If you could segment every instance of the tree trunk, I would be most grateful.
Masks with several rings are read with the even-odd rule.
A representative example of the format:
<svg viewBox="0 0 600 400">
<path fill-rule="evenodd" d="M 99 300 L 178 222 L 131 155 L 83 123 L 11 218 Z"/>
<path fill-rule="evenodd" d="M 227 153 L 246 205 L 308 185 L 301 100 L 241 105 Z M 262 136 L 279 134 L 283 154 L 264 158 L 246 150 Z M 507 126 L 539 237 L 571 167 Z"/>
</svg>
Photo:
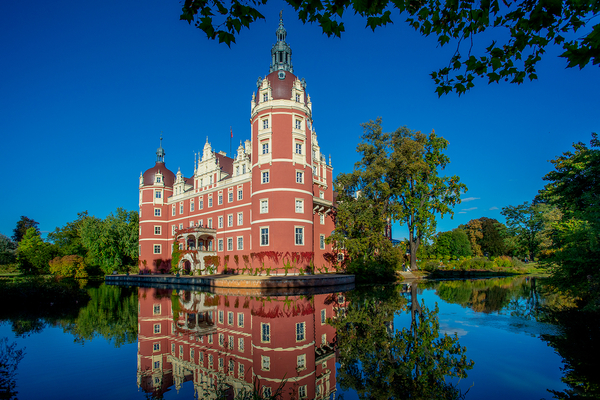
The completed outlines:
<svg viewBox="0 0 600 400">
<path fill-rule="evenodd" d="M 416 260 L 417 262 L 417 252 L 419 244 L 419 240 L 417 237 L 417 239 L 409 241 L 410 249 L 410 267 L 411 271 L 413 271 L 418 270 Z"/>
</svg>

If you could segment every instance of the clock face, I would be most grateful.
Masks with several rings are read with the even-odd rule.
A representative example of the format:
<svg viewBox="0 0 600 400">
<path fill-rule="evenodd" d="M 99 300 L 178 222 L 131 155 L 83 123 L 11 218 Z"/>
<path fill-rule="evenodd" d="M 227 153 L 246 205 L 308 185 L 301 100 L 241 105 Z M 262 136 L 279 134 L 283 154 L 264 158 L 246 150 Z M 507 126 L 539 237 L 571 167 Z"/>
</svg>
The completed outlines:
<svg viewBox="0 0 600 400">
<path fill-rule="evenodd" d="M 278 76 L 278 78 L 282 80 L 286 78 L 285 77 L 286 75 L 284 71 L 279 71 Z"/>
</svg>

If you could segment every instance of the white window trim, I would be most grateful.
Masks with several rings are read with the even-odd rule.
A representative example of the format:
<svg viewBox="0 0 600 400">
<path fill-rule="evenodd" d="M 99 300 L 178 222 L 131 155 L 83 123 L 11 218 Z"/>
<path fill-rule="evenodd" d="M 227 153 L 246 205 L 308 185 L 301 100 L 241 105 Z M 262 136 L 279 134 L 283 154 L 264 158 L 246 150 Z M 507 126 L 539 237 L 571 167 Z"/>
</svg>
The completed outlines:
<svg viewBox="0 0 600 400">
<path fill-rule="evenodd" d="M 262 247 L 266 247 L 270 245 L 270 231 L 269 226 L 263 226 L 259 227 L 259 245 Z M 267 244 L 263 244 L 262 241 L 262 229 L 267 229 Z"/>
<path fill-rule="evenodd" d="M 236 239 L 236 249 L 239 250 L 243 250 L 243 236 L 238 236 Z M 240 238 L 242 241 L 242 245 L 240 248 Z"/>
<path fill-rule="evenodd" d="M 162 245 L 160 244 L 154 244 L 153 247 L 153 254 L 162 254 Z M 158 252 L 156 251 L 157 249 L 158 247 Z"/>
<path fill-rule="evenodd" d="M 269 210 L 269 200 L 267 199 L 261 199 L 259 200 L 260 208 L 260 214 L 267 214 Z M 263 211 L 262 205 L 264 200 L 265 203 L 266 201 L 266 211 Z"/>
<path fill-rule="evenodd" d="M 304 213 L 304 199 L 298 198 L 296 198 L 295 201 L 294 205 L 295 213 L 305 214 Z M 298 202 L 300 202 L 301 206 L 301 211 L 298 211 Z"/>
<path fill-rule="evenodd" d="M 303 226 L 294 226 L 294 242 L 296 246 L 304 246 L 305 244 L 305 227 Z M 297 229 L 300 228 L 302 229 L 302 242 L 301 244 L 297 244 L 296 239 L 296 229 Z"/>
</svg>

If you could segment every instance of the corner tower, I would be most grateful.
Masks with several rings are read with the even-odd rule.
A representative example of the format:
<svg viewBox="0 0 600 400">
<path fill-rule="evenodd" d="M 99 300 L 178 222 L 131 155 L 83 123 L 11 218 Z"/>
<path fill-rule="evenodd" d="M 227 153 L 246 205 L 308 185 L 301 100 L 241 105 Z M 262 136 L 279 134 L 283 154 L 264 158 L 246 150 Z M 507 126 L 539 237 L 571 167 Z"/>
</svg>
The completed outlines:
<svg viewBox="0 0 600 400">
<path fill-rule="evenodd" d="M 167 208 L 168 198 L 172 196 L 175 177 L 174 173 L 167 169 L 165 163 L 165 151 L 162 147 L 162 136 L 159 147 L 156 152 L 156 161 L 155 166 L 145 171 L 139 178 L 139 254 L 140 270 L 155 270 L 166 269 L 169 265 L 171 256 L 170 241 L 168 234 L 168 215 Z"/>
<path fill-rule="evenodd" d="M 286 42 L 287 33 L 280 13 L 279 27 L 276 32 L 277 40 L 271 51 L 270 74 L 257 80 L 257 90 L 253 95 L 251 105 L 252 149 L 252 240 L 254 252 L 265 251 L 307 253 L 314 253 L 315 265 L 321 265 L 322 256 L 330 246 L 323 243 L 333 229 L 333 220 L 324 217 L 330 211 L 333 199 L 332 190 L 332 169 L 321 155 L 312 120 L 312 104 L 306 89 L 306 82 L 293 74 L 291 46 Z M 327 207 L 315 207 L 321 203 Z"/>
</svg>

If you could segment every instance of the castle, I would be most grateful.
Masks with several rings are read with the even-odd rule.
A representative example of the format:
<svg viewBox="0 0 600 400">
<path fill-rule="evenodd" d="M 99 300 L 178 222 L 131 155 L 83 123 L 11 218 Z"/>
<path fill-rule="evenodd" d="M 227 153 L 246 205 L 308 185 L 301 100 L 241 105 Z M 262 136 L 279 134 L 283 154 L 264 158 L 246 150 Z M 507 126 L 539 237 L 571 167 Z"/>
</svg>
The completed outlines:
<svg viewBox="0 0 600 400">
<path fill-rule="evenodd" d="M 335 227 L 331 213 L 334 200 L 332 166 L 322 154 L 313 125 L 311 100 L 306 90 L 306 82 L 293 75 L 292 50 L 285 40 L 287 34 L 280 16 L 276 45 L 272 47 L 269 75 L 259 79 L 251 101 L 251 139 L 240 145 L 234 155 L 214 151 L 207 138 L 202 154 L 194 160 L 194 175 L 186 179 L 179 170 L 176 175 L 166 167 L 162 142 L 157 151 L 156 164 L 139 176 L 139 247 L 140 269 L 155 272 L 170 270 L 174 241 L 179 249 L 179 268 L 195 274 L 218 273 L 228 270 L 249 271 L 273 267 L 273 273 L 301 273 L 307 269 L 332 268 L 335 262 L 332 245 L 324 242 Z"/>
</svg>

